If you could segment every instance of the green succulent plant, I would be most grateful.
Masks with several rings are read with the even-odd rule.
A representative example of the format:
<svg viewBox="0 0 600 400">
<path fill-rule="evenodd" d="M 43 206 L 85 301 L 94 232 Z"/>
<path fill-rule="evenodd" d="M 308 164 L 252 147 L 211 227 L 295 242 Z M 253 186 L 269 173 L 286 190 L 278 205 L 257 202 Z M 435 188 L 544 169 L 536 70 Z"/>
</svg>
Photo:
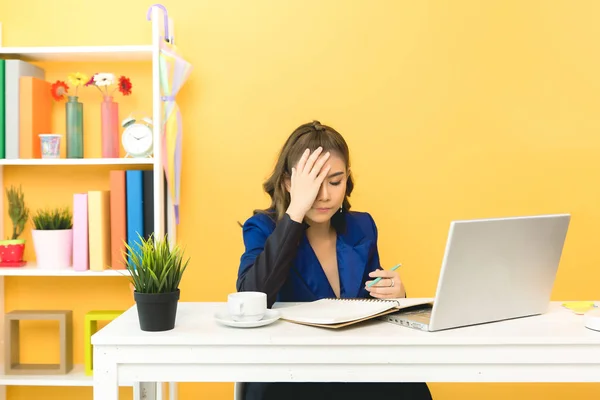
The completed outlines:
<svg viewBox="0 0 600 400">
<path fill-rule="evenodd" d="M 131 282 L 136 292 L 141 293 L 167 293 L 174 292 L 178 289 L 183 274 L 186 269 L 189 262 L 189 257 L 184 261 L 184 251 L 180 246 L 175 245 L 171 248 L 166 236 L 161 239 L 155 239 L 153 234 L 146 239 L 138 234 L 138 243 L 133 248 L 128 243 L 124 243 L 126 250 L 124 253 L 124 263 L 126 268 L 131 275 Z"/>
<path fill-rule="evenodd" d="M 39 209 L 32 218 L 33 223 L 36 230 L 62 230 L 71 229 L 73 225 L 72 220 L 72 214 L 69 208 L 65 207 L 66 208 L 55 208 Z"/>
</svg>

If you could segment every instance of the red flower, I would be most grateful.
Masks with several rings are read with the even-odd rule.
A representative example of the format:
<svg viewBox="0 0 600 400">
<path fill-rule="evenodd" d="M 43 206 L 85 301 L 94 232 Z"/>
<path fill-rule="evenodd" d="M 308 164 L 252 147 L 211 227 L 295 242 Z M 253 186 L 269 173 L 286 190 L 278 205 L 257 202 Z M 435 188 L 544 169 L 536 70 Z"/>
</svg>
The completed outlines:
<svg viewBox="0 0 600 400">
<path fill-rule="evenodd" d="M 126 96 L 131 94 L 132 85 L 129 79 L 124 76 L 120 76 L 118 84 L 119 86 L 119 90 L 122 94 Z"/>
<path fill-rule="evenodd" d="M 86 86 L 86 87 L 90 85 L 93 85 L 94 83 L 94 76 L 97 74 L 92 74 L 89 80 L 88 79 L 88 83 L 87 81 L 84 86 Z"/>
<path fill-rule="evenodd" d="M 51 94 L 53 98 L 57 101 L 60 101 L 65 99 L 67 93 L 69 88 L 67 84 L 63 81 L 57 81 L 51 85 Z"/>
</svg>

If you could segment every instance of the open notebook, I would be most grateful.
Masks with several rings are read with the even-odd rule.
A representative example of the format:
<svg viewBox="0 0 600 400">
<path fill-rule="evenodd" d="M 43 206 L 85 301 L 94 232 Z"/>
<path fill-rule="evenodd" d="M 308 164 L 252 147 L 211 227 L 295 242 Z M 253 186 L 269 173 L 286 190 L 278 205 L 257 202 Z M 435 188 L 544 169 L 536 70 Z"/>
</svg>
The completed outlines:
<svg viewBox="0 0 600 400">
<path fill-rule="evenodd" d="M 330 328 L 337 328 L 353 324 L 409 308 L 424 307 L 431 307 L 433 303 L 422 299 L 412 299 L 408 298 L 394 299 L 347 299 L 328 298 L 310 302 L 304 303 L 287 307 L 278 308 L 281 314 L 281 319 L 291 322 L 308 325 Z"/>
</svg>

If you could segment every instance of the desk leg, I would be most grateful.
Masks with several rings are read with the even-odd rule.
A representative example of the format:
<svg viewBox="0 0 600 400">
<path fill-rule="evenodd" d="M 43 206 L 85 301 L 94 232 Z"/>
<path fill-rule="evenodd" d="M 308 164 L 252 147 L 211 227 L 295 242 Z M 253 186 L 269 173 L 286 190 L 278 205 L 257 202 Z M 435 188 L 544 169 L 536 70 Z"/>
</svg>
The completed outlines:
<svg viewBox="0 0 600 400">
<path fill-rule="evenodd" d="M 133 399 L 138 400 L 161 400 L 165 397 L 162 395 L 162 391 L 157 390 L 157 382 L 136 382 L 133 387 Z"/>
<path fill-rule="evenodd" d="M 178 400 L 178 383 L 176 382 L 169 382 L 169 400 Z"/>
<path fill-rule="evenodd" d="M 119 389 L 117 375 L 117 365 L 112 363 L 108 360 L 104 360 L 100 358 L 95 358 L 94 363 L 93 386 L 93 400 L 119 400 Z"/>
</svg>

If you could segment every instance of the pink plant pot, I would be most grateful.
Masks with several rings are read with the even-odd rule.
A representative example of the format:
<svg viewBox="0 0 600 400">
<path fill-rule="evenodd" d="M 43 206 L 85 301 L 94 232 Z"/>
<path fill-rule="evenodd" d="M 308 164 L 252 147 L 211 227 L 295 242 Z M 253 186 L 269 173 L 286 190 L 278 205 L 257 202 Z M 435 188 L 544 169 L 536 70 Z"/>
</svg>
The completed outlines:
<svg viewBox="0 0 600 400">
<path fill-rule="evenodd" d="M 63 269 L 72 267 L 73 241 L 73 229 L 66 230 L 32 230 L 32 235 L 37 264 L 38 268 L 53 269 Z"/>
</svg>

